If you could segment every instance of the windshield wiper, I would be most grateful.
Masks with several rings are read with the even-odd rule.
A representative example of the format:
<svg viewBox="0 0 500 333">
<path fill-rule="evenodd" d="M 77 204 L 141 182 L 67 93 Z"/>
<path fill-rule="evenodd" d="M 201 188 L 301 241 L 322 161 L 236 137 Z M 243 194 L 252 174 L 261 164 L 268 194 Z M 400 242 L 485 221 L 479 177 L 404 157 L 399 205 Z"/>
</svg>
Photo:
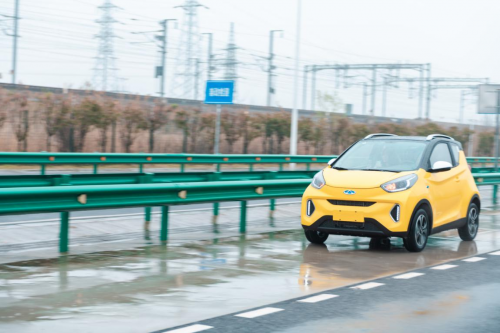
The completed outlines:
<svg viewBox="0 0 500 333">
<path fill-rule="evenodd" d="M 341 167 L 333 166 L 332 165 L 332 169 L 341 170 L 349 170 L 349 169 Z"/>
<path fill-rule="evenodd" d="M 402 171 L 391 170 L 385 169 L 362 169 L 360 170 L 367 171 L 373 171 L 388 172 L 398 173 Z"/>
</svg>

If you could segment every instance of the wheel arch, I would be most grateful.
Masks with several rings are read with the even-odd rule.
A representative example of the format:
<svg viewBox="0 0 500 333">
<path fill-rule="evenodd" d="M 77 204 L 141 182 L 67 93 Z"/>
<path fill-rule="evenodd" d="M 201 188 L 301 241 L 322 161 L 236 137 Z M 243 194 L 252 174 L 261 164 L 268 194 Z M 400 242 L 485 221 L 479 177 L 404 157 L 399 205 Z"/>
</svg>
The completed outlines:
<svg viewBox="0 0 500 333">
<path fill-rule="evenodd" d="M 470 203 L 474 203 L 478 206 L 479 212 L 481 209 L 481 202 L 478 194 L 474 194 L 470 201 Z"/>
<path fill-rule="evenodd" d="M 429 227 L 429 235 L 431 234 L 433 227 L 433 214 L 432 207 L 430 203 L 427 199 L 422 199 L 416 204 L 411 216 L 409 225 L 408 229 L 408 233 L 411 224 L 417 211 L 421 208 L 425 209 L 428 215 L 430 220 Z"/>
</svg>

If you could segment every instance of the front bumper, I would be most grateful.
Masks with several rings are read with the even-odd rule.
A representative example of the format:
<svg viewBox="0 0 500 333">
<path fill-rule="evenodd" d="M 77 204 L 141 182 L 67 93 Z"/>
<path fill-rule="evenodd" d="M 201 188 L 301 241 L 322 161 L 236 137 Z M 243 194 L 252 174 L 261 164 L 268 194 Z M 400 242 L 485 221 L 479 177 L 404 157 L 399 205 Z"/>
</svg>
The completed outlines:
<svg viewBox="0 0 500 333">
<path fill-rule="evenodd" d="M 415 204 L 410 190 L 396 193 L 388 193 L 380 188 L 364 189 L 355 189 L 355 195 L 347 195 L 343 192 L 347 189 L 325 186 L 320 191 L 309 185 L 304 194 L 302 200 L 302 227 L 306 230 L 316 230 L 331 234 L 372 237 L 406 237 L 409 223 Z M 390 214 L 395 205 L 400 205 L 400 213 L 399 220 L 395 221 Z M 364 202 L 366 206 L 357 206 L 349 205 L 349 202 Z M 313 212 L 306 206 L 310 199 L 314 205 Z M 345 201 L 339 204 L 335 201 Z"/>
<path fill-rule="evenodd" d="M 396 232 L 388 230 L 386 227 L 376 220 L 371 218 L 364 218 L 364 222 L 357 222 L 337 221 L 333 220 L 333 216 L 322 216 L 310 226 L 302 225 L 305 230 L 312 230 L 324 232 L 324 233 L 351 236 L 374 237 L 406 237 L 407 231 Z"/>
</svg>

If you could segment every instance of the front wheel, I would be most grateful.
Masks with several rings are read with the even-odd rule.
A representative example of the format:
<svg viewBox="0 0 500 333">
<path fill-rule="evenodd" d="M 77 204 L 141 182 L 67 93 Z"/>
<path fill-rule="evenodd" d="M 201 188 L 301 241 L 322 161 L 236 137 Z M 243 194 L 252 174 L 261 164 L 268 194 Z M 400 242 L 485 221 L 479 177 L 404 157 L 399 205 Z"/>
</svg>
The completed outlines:
<svg viewBox="0 0 500 333">
<path fill-rule="evenodd" d="M 428 215 L 425 209 L 419 209 L 415 214 L 411 223 L 407 237 L 404 243 L 406 249 L 411 252 L 421 252 L 425 248 L 427 241 L 429 233 L 429 220 Z"/>
<path fill-rule="evenodd" d="M 465 241 L 472 241 L 476 236 L 478 231 L 479 223 L 479 208 L 475 203 L 471 203 L 468 210 L 467 219 L 467 224 L 457 230 L 461 239 Z"/>
<path fill-rule="evenodd" d="M 323 244 L 327 239 L 329 235 L 326 233 L 318 231 L 312 230 L 305 230 L 305 235 L 308 241 L 315 244 Z"/>
</svg>

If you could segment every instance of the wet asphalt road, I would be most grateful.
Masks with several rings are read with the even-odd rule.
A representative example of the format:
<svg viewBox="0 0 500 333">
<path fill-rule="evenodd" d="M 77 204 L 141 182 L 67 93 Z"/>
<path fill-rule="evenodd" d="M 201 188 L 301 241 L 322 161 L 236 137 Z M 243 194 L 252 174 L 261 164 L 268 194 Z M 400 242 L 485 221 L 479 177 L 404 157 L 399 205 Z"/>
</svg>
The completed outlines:
<svg viewBox="0 0 500 333">
<path fill-rule="evenodd" d="M 245 312 L 254 308 L 269 307 L 275 303 L 321 293 L 353 292 L 346 287 L 374 279 L 381 281 L 392 275 L 410 271 L 425 272 L 425 276 L 409 280 L 413 283 L 419 283 L 435 276 L 427 267 L 471 256 L 488 257 L 484 262 L 466 263 L 472 267 L 477 264 L 494 266 L 498 262 L 484 253 L 500 249 L 500 219 L 496 221 L 496 215 L 485 215 L 481 221 L 481 229 L 476 240 L 472 242 L 461 242 L 454 231 L 439 234 L 431 238 L 423 253 L 407 253 L 400 240 L 393 240 L 391 249 L 370 249 L 366 238 L 336 236 L 328 239 L 326 246 L 309 246 L 300 230 L 286 231 L 186 243 L 171 243 L 166 246 L 152 246 L 120 251 L 110 251 L 41 260 L 34 260 L 0 265 L 0 331 L 11 332 L 152 332 L 214 318 L 211 326 L 226 332 L 230 331 L 223 324 L 232 324 L 233 318 L 227 314 Z M 429 292 L 424 284 L 412 294 L 405 290 L 404 296 L 392 285 L 367 290 L 366 296 L 353 302 L 343 295 L 340 308 L 352 309 L 341 316 L 326 316 L 308 318 L 314 311 L 303 316 L 301 321 L 291 320 L 289 326 L 283 325 L 289 320 L 284 317 L 273 324 L 274 315 L 263 316 L 262 328 L 255 328 L 262 320 L 253 322 L 253 332 L 263 332 L 306 329 L 301 324 L 316 325 L 307 331 L 333 331 L 320 329 L 331 324 L 357 327 L 356 320 L 359 314 L 359 331 L 377 332 L 363 317 L 377 319 L 384 310 L 373 305 L 407 300 L 408 311 L 426 311 L 424 305 L 428 304 L 431 309 L 439 308 L 441 299 L 450 300 L 438 290 L 448 291 L 448 280 L 458 279 L 464 281 L 464 295 L 474 295 L 466 305 L 481 302 L 490 304 L 488 311 L 496 309 L 489 302 L 491 295 L 498 295 L 496 285 L 489 294 L 481 289 L 490 282 L 494 285 L 498 279 L 498 270 L 487 271 L 475 269 L 476 274 L 488 280 L 466 275 L 462 268 L 442 272 L 448 274 L 444 279 L 430 280 L 438 292 Z M 410 323 L 405 308 L 391 305 L 391 311 L 381 318 L 389 319 L 397 311 L 400 324 Z M 450 308 L 448 320 L 458 318 L 464 306 Z M 287 311 L 286 316 L 297 318 L 297 312 Z M 419 297 L 419 302 L 411 301 L 408 295 Z M 494 326 L 494 322 L 486 317 L 480 317 Z M 443 308 L 449 308 L 445 301 Z"/>
<path fill-rule="evenodd" d="M 207 332 L 274 332 L 291 333 L 314 332 L 487 332 L 499 332 L 500 326 L 500 250 L 427 268 L 418 269 L 408 273 L 389 276 L 338 289 L 326 290 L 320 293 L 276 303 L 191 324 L 183 327 L 186 330 L 197 327 Z M 176 332 L 177 328 L 157 332 Z"/>
</svg>

